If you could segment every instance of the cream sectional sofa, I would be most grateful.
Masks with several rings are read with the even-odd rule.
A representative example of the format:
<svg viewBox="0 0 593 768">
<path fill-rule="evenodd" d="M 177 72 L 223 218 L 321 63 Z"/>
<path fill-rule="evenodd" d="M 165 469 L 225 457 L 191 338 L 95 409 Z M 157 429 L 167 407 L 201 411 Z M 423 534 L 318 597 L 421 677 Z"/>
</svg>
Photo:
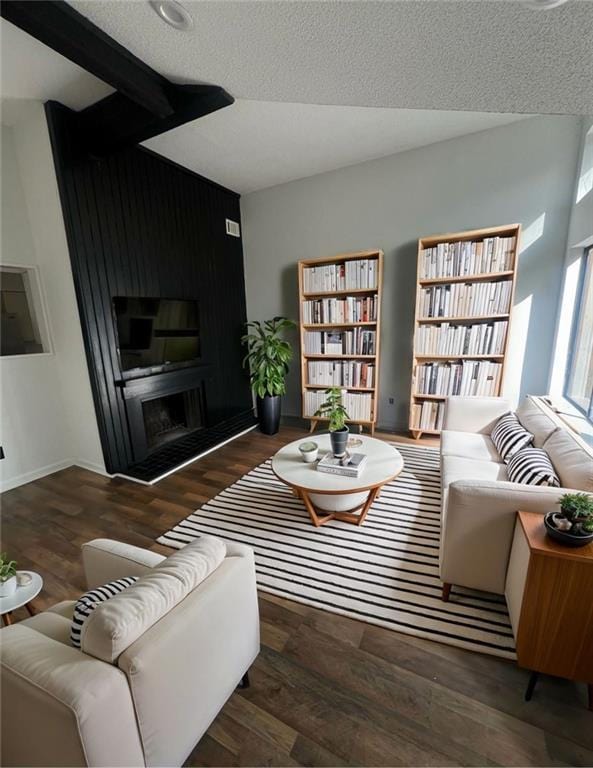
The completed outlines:
<svg viewBox="0 0 593 768">
<path fill-rule="evenodd" d="M 450 397 L 447 402 L 441 441 L 442 523 L 440 550 L 440 575 L 444 583 L 443 598 L 447 600 L 451 584 L 503 594 L 512 541 L 516 512 L 522 510 L 544 513 L 558 507 L 558 499 L 567 490 L 593 492 L 593 454 L 583 441 L 558 418 L 539 398 L 526 397 L 515 412 L 523 426 L 534 435 L 533 446 L 542 448 L 548 453 L 561 483 L 561 488 L 531 486 L 509 482 L 506 467 L 490 438 L 490 432 L 500 416 L 512 410 L 509 401 L 503 398 L 473 397 Z"/>
</svg>

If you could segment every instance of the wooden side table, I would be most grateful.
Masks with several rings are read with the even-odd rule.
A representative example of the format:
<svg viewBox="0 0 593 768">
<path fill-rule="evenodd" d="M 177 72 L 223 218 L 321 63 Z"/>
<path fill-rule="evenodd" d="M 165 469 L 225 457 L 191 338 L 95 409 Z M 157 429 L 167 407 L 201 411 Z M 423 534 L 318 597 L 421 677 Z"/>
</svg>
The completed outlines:
<svg viewBox="0 0 593 768">
<path fill-rule="evenodd" d="M 12 612 L 21 607 L 25 607 L 30 616 L 34 616 L 36 612 L 31 602 L 39 593 L 43 586 L 43 581 L 40 575 L 35 572 L 29 571 L 19 571 L 19 573 L 29 573 L 32 577 L 32 581 L 27 586 L 18 586 L 14 594 L 8 597 L 0 597 L 0 614 L 2 618 L 2 623 L 6 626 L 12 624 Z"/>
<path fill-rule="evenodd" d="M 530 700 L 539 672 L 588 684 L 589 708 L 593 711 L 593 543 L 581 548 L 569 548 L 556 543 L 546 535 L 542 514 L 518 511 L 506 583 L 505 593 L 516 644 L 518 664 L 532 671 L 525 699 Z"/>
</svg>

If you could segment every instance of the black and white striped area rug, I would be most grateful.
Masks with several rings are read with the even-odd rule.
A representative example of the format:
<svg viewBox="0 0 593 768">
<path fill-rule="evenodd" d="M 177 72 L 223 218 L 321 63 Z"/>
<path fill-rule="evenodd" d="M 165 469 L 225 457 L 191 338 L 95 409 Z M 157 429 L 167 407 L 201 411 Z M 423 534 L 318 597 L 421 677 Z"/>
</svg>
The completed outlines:
<svg viewBox="0 0 593 768">
<path fill-rule="evenodd" d="M 159 543 L 178 548 L 204 533 L 250 545 L 255 551 L 258 587 L 262 590 L 360 620 L 453 645 L 509 658 L 515 658 L 513 637 L 503 597 L 453 587 L 450 603 L 442 603 L 438 566 L 440 518 L 439 449 L 394 443 L 404 458 L 404 470 L 398 478 L 384 487 L 361 527 L 335 521 L 316 529 L 312 524 L 302 502 L 272 473 L 270 460 L 255 468 L 158 539 Z"/>
</svg>

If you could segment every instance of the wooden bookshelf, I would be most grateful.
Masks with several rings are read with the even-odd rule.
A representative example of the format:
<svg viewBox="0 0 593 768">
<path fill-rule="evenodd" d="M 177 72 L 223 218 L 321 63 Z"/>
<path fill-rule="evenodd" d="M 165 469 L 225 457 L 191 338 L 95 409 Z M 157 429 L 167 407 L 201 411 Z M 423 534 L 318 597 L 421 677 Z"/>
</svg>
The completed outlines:
<svg viewBox="0 0 593 768">
<path fill-rule="evenodd" d="M 438 423 L 430 423 L 429 427 L 422 428 L 417 406 L 427 403 L 432 403 L 443 408 L 448 396 L 442 393 L 422 393 L 418 391 L 420 382 L 420 366 L 433 363 L 443 365 L 459 363 L 491 363 L 499 365 L 497 380 L 491 390 L 484 394 L 500 395 L 503 387 L 510 332 L 510 324 L 515 290 L 519 243 L 521 227 L 517 224 L 453 233 L 420 238 L 418 242 L 417 279 L 414 333 L 413 369 L 411 387 L 409 429 L 417 440 L 422 434 L 439 435 Z M 457 286 L 455 290 L 468 290 L 462 284 L 492 284 L 501 282 L 510 282 L 510 300 L 506 311 L 485 313 L 490 307 L 479 307 L 483 312 L 440 315 L 434 316 L 438 309 L 433 306 L 430 316 L 425 315 L 425 291 L 440 289 L 439 298 L 443 296 L 442 291 L 448 291 L 447 286 Z M 474 354 L 465 350 L 457 354 L 443 354 L 442 349 L 432 354 L 419 345 L 419 336 L 423 327 L 441 328 L 443 323 L 458 327 L 480 325 L 486 326 L 503 321 L 507 323 L 504 339 L 496 349 L 485 351 L 480 349 Z M 486 259 L 483 251 L 488 248 L 489 240 L 495 238 L 514 238 L 514 245 L 505 249 L 513 240 L 497 246 L 493 240 L 493 258 L 497 258 L 496 267 L 481 271 L 471 269 L 472 274 L 449 274 L 447 256 L 464 265 L 460 271 L 466 272 L 465 267 Z M 439 248 L 439 257 L 443 275 L 438 270 L 428 276 L 425 271 L 425 250 Z M 473 243 L 482 245 L 453 246 L 457 243 Z M 451 253 L 454 247 L 465 250 L 461 253 Z M 434 271 L 436 261 L 430 268 Z M 482 258 L 478 253 L 482 248 Z"/>
<path fill-rule="evenodd" d="M 379 378 L 381 311 L 381 304 L 383 273 L 383 252 L 379 250 L 367 250 L 311 260 L 303 260 L 298 263 L 302 406 L 302 416 L 310 421 L 310 431 L 313 432 L 319 422 L 326 420 L 313 416 L 315 409 L 307 410 L 307 401 L 308 393 L 323 392 L 331 386 L 339 386 L 353 396 L 370 396 L 370 412 L 367 418 L 351 417 L 350 423 L 369 427 L 372 435 L 376 427 Z M 313 268 L 320 270 L 324 267 L 333 268 L 343 266 L 346 271 L 346 263 L 364 260 L 373 262 L 375 273 L 374 287 L 346 287 L 335 285 L 336 290 L 329 290 L 325 287 L 316 286 L 312 289 L 305 283 L 305 270 Z M 346 300 L 346 296 L 361 300 L 376 298 L 376 316 L 372 319 L 343 322 L 330 322 L 324 317 L 324 322 L 311 322 L 310 316 L 306 322 L 305 309 L 305 302 L 321 301 L 327 299 Z M 370 332 L 374 333 L 374 354 L 316 353 L 305 351 L 305 333 L 316 331 L 323 333 L 338 333 L 342 331 Z M 309 361 L 314 363 L 319 361 L 370 364 L 374 366 L 372 386 L 333 384 L 329 383 L 319 384 L 309 381 Z"/>
</svg>

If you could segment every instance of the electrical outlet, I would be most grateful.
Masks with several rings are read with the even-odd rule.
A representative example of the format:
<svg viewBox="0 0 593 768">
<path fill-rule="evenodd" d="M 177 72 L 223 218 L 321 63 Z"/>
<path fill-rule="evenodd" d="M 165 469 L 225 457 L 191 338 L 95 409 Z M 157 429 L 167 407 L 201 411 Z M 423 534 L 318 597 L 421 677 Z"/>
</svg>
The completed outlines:
<svg viewBox="0 0 593 768">
<path fill-rule="evenodd" d="M 394 398 L 392 397 L 391 396 L 388 400 L 389 404 L 392 405 L 394 404 Z"/>
<path fill-rule="evenodd" d="M 5 458 L 5 454 L 2 446 L 0 446 L 0 460 L 1 460 Z"/>
</svg>

